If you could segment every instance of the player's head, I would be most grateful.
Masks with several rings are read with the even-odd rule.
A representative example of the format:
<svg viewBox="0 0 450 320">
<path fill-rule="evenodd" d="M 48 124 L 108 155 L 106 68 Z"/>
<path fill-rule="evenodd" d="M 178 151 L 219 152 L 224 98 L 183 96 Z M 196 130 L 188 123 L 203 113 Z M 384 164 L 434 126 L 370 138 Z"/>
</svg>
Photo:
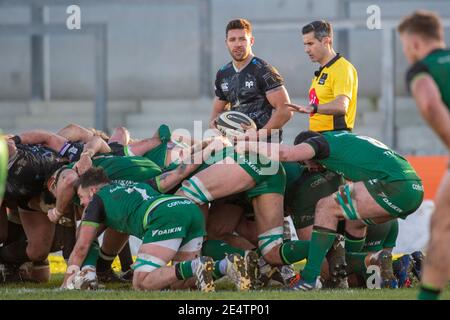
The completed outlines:
<svg viewBox="0 0 450 320">
<path fill-rule="evenodd" d="M 309 56 L 312 62 L 320 62 L 332 51 L 333 33 L 332 26 L 329 22 L 322 20 L 318 20 L 310 23 L 306 25 L 302 28 L 302 32 L 305 51 Z"/>
<path fill-rule="evenodd" d="M 302 143 L 308 139 L 313 137 L 317 137 L 322 135 L 320 133 L 308 130 L 307 131 L 303 131 L 298 134 L 295 138 L 294 141 L 294 145 L 297 145 Z"/>
<path fill-rule="evenodd" d="M 238 19 L 232 20 L 227 24 L 226 29 L 226 39 L 225 41 L 228 49 L 234 61 L 244 61 L 252 52 L 251 48 L 254 42 L 254 39 L 252 35 L 252 27 L 251 23 L 247 19 Z"/>
<path fill-rule="evenodd" d="M 435 13 L 423 10 L 419 10 L 405 17 L 399 25 L 398 30 L 403 46 L 404 53 L 409 63 L 414 63 L 423 58 L 432 50 L 438 47 L 444 47 L 444 31 L 439 16 Z"/>
<path fill-rule="evenodd" d="M 107 184 L 111 183 L 110 179 L 107 176 L 102 168 L 91 168 L 81 175 L 77 182 L 75 186 L 76 186 L 77 193 L 80 199 L 80 202 L 84 207 L 88 205 L 99 188 Z"/>
<path fill-rule="evenodd" d="M 322 135 L 320 133 L 307 130 L 309 131 L 303 131 L 298 134 L 295 138 L 294 141 L 294 145 L 297 145 L 302 143 L 311 138 L 321 137 L 320 136 Z M 320 171 L 324 170 L 323 166 L 313 160 L 304 160 L 303 163 L 310 171 Z"/>
</svg>

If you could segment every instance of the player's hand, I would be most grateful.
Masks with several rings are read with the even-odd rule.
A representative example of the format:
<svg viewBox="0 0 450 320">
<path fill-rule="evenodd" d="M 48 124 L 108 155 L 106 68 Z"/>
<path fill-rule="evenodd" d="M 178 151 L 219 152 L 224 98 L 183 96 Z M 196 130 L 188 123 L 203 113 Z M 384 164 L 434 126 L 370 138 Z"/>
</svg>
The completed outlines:
<svg viewBox="0 0 450 320">
<path fill-rule="evenodd" d="M 285 103 L 285 104 L 288 108 L 291 111 L 308 114 L 312 113 L 314 110 L 315 109 L 311 106 L 306 106 L 298 105 L 290 103 Z"/>
<path fill-rule="evenodd" d="M 89 155 L 88 153 L 83 153 L 80 158 L 75 164 L 73 168 L 79 175 L 81 175 L 86 172 L 86 171 L 92 167 L 92 160 Z"/>
<path fill-rule="evenodd" d="M 211 129 L 217 129 L 217 117 L 213 119 L 209 122 L 208 128 L 209 127 Z"/>
<path fill-rule="evenodd" d="M 73 281 L 76 275 L 80 270 L 80 267 L 75 265 L 73 265 L 68 267 L 64 276 L 64 279 L 62 284 L 60 288 L 63 289 L 67 289 L 71 290 L 75 289 L 74 286 Z"/>
<path fill-rule="evenodd" d="M 50 221 L 56 224 L 60 220 L 63 215 L 63 213 L 61 213 L 55 208 L 48 210 L 48 214 L 47 215 Z"/>
<path fill-rule="evenodd" d="M 258 131 L 250 126 L 245 126 L 245 124 L 241 124 L 242 128 L 247 127 L 247 128 L 244 134 L 238 135 L 235 136 L 235 140 L 238 141 L 258 141 Z"/>
</svg>

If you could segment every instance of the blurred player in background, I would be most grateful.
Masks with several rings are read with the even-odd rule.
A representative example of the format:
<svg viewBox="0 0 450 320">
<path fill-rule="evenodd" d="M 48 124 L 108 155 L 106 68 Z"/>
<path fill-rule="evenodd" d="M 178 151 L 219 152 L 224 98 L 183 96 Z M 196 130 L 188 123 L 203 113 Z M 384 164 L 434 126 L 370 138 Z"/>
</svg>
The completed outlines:
<svg viewBox="0 0 450 320">
<path fill-rule="evenodd" d="M 398 28 L 403 46 L 404 53 L 411 66 L 407 73 L 407 85 L 422 115 L 448 149 L 450 148 L 450 51 L 445 47 L 443 27 L 439 18 L 434 12 L 416 11 L 412 15 L 405 17 Z M 422 277 L 422 284 L 418 299 L 437 299 L 440 293 L 445 287 L 449 278 L 450 272 L 450 175 L 448 171 L 442 181 L 435 200 L 436 207 L 431 219 L 431 235 L 428 246 L 428 252 L 425 259 Z"/>
</svg>

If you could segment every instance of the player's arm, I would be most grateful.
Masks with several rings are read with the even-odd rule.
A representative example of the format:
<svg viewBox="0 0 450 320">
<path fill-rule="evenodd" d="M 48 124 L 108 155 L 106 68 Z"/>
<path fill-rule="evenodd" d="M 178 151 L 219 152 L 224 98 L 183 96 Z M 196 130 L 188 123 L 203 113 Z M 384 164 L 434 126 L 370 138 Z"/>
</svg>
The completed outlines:
<svg viewBox="0 0 450 320">
<path fill-rule="evenodd" d="M 222 100 L 218 97 L 215 97 L 213 104 L 213 108 L 210 119 L 209 124 L 209 128 L 216 128 L 216 126 L 215 122 L 219 114 L 223 112 L 228 102 L 224 100 Z"/>
<path fill-rule="evenodd" d="M 275 109 L 271 116 L 269 120 L 263 128 L 264 129 L 279 129 L 283 127 L 285 123 L 289 121 L 293 115 L 292 111 L 288 108 L 287 104 L 291 102 L 287 91 L 283 84 L 277 87 L 266 92 L 266 97 L 273 108 Z"/>
<path fill-rule="evenodd" d="M 212 138 L 211 140 L 202 142 L 203 144 L 198 152 L 194 149 L 188 150 L 188 153 L 184 155 L 182 154 L 180 158 L 181 163 L 176 169 L 162 173 L 163 174 L 149 180 L 145 182 L 149 184 L 155 189 L 162 193 L 168 192 L 177 186 L 197 169 L 198 169 L 205 159 L 209 158 L 210 154 L 214 149 L 208 149 L 209 146 L 213 145 L 212 141 L 216 142 Z"/>
<path fill-rule="evenodd" d="M 67 269 L 62 287 L 66 287 L 71 279 L 79 270 L 87 255 L 92 242 L 96 239 L 98 235 L 106 229 L 103 223 L 106 217 L 103 202 L 100 197 L 95 195 L 85 210 L 85 212 L 78 233 L 77 241 L 69 258 Z"/>
<path fill-rule="evenodd" d="M 83 148 L 83 152 L 81 153 L 80 158 L 73 167 L 76 172 L 80 175 L 87 171 L 88 169 L 92 167 L 92 158 L 95 154 L 100 153 L 107 153 L 111 152 L 111 149 L 105 141 L 101 138 L 95 135 L 90 141 L 85 144 Z"/>
<path fill-rule="evenodd" d="M 308 160 L 319 160 L 327 158 L 330 153 L 329 145 L 325 138 L 321 135 L 318 135 L 307 139 L 303 142 L 293 146 L 282 144 L 272 143 L 240 141 L 237 143 L 236 148 L 237 152 L 243 152 L 248 151 L 260 154 L 274 161 L 298 162 Z"/>
<path fill-rule="evenodd" d="M 27 131 L 20 134 L 12 138 L 16 144 L 20 143 L 27 144 L 41 144 L 54 150 L 58 152 L 64 145 L 67 140 L 63 137 L 57 134 L 48 131 L 42 130 L 30 130 L 32 131 Z"/>
<path fill-rule="evenodd" d="M 236 151 L 240 153 L 249 152 L 257 153 L 273 161 L 284 161 L 288 162 L 308 160 L 314 158 L 315 152 L 313 148 L 309 144 L 303 143 L 293 146 L 288 145 L 284 144 L 273 143 L 257 142 L 239 141 L 235 147 Z"/>
<path fill-rule="evenodd" d="M 436 84 L 430 75 L 425 73 L 421 73 L 414 78 L 411 83 L 411 92 L 423 117 L 444 143 L 449 150 L 450 148 L 450 113 L 442 100 L 440 92 Z"/>
<path fill-rule="evenodd" d="M 64 214 L 68 212 L 71 208 L 73 196 L 75 195 L 74 185 L 78 178 L 78 174 L 74 170 L 70 169 L 61 169 L 63 170 L 60 174 L 57 181 L 53 182 L 56 184 L 54 194 L 56 198 L 56 205 L 54 209 L 50 209 L 47 214 L 50 221 L 57 223 Z"/>
<path fill-rule="evenodd" d="M 345 95 L 338 95 L 335 99 L 328 103 L 317 105 L 310 105 L 304 106 L 290 103 L 286 104 L 290 109 L 290 110 L 301 113 L 308 113 L 306 114 L 316 113 L 328 115 L 345 115 L 349 105 L 350 99 Z"/>
</svg>

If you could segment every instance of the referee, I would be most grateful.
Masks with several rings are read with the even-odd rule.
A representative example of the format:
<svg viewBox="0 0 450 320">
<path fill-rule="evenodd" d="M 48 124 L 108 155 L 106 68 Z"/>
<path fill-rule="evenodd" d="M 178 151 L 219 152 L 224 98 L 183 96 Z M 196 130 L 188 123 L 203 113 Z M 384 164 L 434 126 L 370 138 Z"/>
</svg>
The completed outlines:
<svg viewBox="0 0 450 320">
<path fill-rule="evenodd" d="M 315 21 L 303 27 L 302 32 L 305 51 L 309 56 L 312 62 L 316 62 L 320 64 L 319 70 L 315 71 L 309 91 L 309 105 L 305 106 L 293 104 L 286 104 L 295 112 L 310 114 L 309 130 L 320 132 L 339 130 L 344 130 L 351 131 L 354 126 L 357 104 L 358 79 L 356 70 L 351 63 L 333 49 L 333 31 L 330 22 L 322 21 Z"/>
<path fill-rule="evenodd" d="M 254 41 L 251 23 L 245 19 L 237 19 L 229 22 L 226 27 L 226 35 L 225 44 L 233 60 L 222 67 L 217 73 L 215 83 L 215 96 L 209 127 L 214 129 L 217 116 L 226 109 L 242 112 L 254 120 L 258 129 L 267 129 L 269 134 L 276 140 L 274 135 L 277 131 L 271 131 L 279 128 L 281 140 L 281 129 L 286 122 L 290 120 L 292 113 L 286 104 L 290 102 L 287 91 L 284 86 L 284 80 L 275 68 L 263 60 L 253 55 L 252 48 Z"/>
</svg>

